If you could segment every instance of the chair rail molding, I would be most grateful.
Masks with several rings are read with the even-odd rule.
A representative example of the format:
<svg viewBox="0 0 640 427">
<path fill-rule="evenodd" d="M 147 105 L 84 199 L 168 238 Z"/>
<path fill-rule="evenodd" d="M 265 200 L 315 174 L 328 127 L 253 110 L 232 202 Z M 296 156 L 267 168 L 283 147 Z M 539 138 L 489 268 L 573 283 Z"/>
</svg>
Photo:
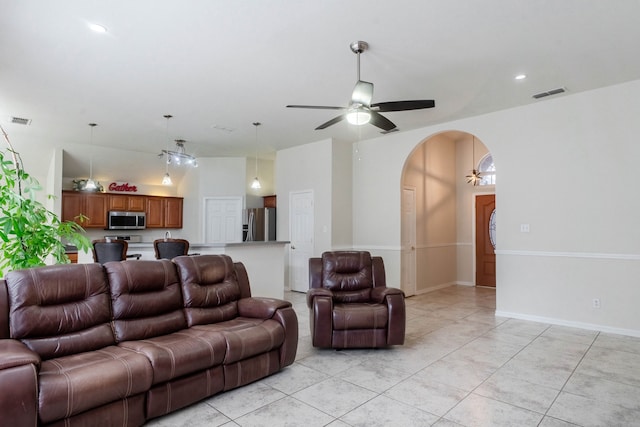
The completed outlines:
<svg viewBox="0 0 640 427">
<path fill-rule="evenodd" d="M 627 260 L 636 261 L 640 260 L 640 254 L 608 253 L 584 252 L 547 251 L 508 250 L 495 250 L 496 255 L 526 256 L 541 257 L 558 257 L 567 258 L 598 259 Z"/>
</svg>

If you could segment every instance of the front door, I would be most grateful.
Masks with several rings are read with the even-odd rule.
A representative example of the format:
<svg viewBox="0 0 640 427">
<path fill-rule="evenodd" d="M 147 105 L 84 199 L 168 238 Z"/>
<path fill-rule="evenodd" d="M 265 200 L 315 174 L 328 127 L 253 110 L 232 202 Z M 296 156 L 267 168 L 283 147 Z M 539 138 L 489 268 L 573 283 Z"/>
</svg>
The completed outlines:
<svg viewBox="0 0 640 427">
<path fill-rule="evenodd" d="M 483 286 L 496 287 L 496 268 L 495 245 L 496 218 L 495 199 L 495 195 L 477 195 L 476 201 L 476 286 Z"/>
</svg>

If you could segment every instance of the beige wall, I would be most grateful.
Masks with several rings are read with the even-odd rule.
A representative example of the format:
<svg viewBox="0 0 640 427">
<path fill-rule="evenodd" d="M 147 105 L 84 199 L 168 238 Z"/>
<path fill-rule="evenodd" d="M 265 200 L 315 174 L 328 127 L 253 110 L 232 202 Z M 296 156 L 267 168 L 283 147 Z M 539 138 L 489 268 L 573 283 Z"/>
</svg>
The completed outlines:
<svg viewBox="0 0 640 427">
<path fill-rule="evenodd" d="M 360 143 L 360 150 L 368 164 L 354 174 L 354 246 L 377 246 L 384 252 L 388 278 L 391 283 L 400 281 L 400 202 L 403 166 L 412 151 L 427 138 L 447 130 L 457 130 L 474 134 L 492 151 L 499 173 L 495 188 L 498 213 L 497 248 L 497 312 L 502 315 L 640 336 L 640 319 L 635 302 L 640 301 L 640 228 L 637 224 L 640 200 L 637 195 L 637 164 L 640 157 L 640 144 L 635 143 L 640 132 L 640 79 L 623 84 L 531 103 L 525 106 L 371 139 Z M 381 228 L 371 220 L 370 210 L 378 206 L 380 200 L 387 200 L 392 208 L 385 210 L 385 228 L 379 233 L 374 233 Z M 363 183 L 375 183 L 375 192 L 362 190 Z M 594 310 L 591 302 L 593 298 L 601 299 L 602 307 Z M 520 224 L 530 224 L 530 233 L 520 233 Z"/>
<path fill-rule="evenodd" d="M 472 147 L 473 142 L 471 134 L 465 133 L 458 137 L 456 144 L 457 161 L 456 168 L 457 172 L 456 189 L 456 203 L 457 209 L 456 222 L 457 260 L 456 273 L 457 283 L 464 285 L 475 285 L 475 240 L 475 207 L 475 197 L 479 194 L 493 194 L 496 186 L 473 186 L 466 182 L 466 176 L 471 172 L 472 164 L 477 167 L 478 163 L 488 151 L 485 145 L 476 136 L 475 141 L 475 151 Z M 496 173 L 499 180 L 500 171 Z M 472 155 L 475 159 L 471 162 Z"/>
<path fill-rule="evenodd" d="M 426 290 L 456 283 L 456 164 L 456 143 L 444 133 L 430 138 L 416 148 L 407 160 L 402 185 L 415 188 L 416 206 L 416 292 L 420 293 Z"/>
</svg>

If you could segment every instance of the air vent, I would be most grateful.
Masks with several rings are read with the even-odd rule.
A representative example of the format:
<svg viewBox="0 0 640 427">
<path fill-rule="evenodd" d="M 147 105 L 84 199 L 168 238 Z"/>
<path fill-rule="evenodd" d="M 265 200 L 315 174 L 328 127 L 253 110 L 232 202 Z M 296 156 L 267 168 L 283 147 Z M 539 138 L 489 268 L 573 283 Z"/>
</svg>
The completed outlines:
<svg viewBox="0 0 640 427">
<path fill-rule="evenodd" d="M 11 117 L 11 123 L 19 124 L 24 125 L 28 125 L 31 123 L 31 119 L 22 118 L 18 117 Z"/>
<path fill-rule="evenodd" d="M 227 127 L 215 124 L 211 126 L 212 128 L 217 130 L 229 133 L 233 132 L 236 130 L 233 128 Z"/>
<path fill-rule="evenodd" d="M 566 92 L 565 88 L 560 87 L 562 88 L 559 88 L 536 94 L 532 96 L 534 99 L 538 99 L 562 93 Z"/>
</svg>

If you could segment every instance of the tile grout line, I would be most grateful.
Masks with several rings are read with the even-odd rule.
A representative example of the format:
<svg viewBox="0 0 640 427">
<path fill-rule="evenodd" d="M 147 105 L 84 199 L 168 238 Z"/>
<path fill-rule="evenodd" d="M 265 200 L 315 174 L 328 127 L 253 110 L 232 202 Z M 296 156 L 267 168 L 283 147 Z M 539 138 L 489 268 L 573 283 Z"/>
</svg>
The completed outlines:
<svg viewBox="0 0 640 427">
<path fill-rule="evenodd" d="M 560 395 L 563 391 L 567 384 L 573 376 L 580 365 L 583 361 L 586 356 L 593 346 L 600 334 L 599 330 L 592 341 L 589 345 L 587 349 L 584 353 L 563 384 L 558 393 L 549 406 L 545 412 L 544 417 L 548 416 L 548 413 L 555 403 Z M 563 420 L 561 421 L 570 422 L 561 418 L 553 417 L 553 418 Z"/>
</svg>

